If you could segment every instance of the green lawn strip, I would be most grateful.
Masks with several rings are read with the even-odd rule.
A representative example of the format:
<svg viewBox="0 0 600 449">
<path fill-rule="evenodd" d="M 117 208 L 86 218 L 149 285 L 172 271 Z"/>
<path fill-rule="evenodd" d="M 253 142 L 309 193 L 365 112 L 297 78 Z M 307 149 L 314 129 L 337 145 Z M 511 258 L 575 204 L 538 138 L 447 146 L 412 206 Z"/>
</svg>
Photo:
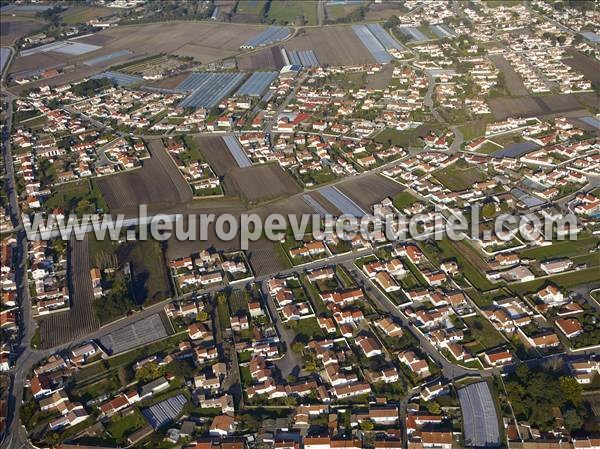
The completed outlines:
<svg viewBox="0 0 600 449">
<path fill-rule="evenodd" d="M 446 238 L 436 242 L 445 258 L 452 258 L 456 259 L 460 267 L 460 271 L 469 281 L 476 288 L 482 291 L 486 291 L 498 287 L 489 281 L 486 277 L 482 268 L 476 266 L 473 260 L 477 260 L 482 264 L 484 263 L 480 256 L 476 253 L 476 250 L 472 248 L 465 242 L 454 242 Z"/>
<path fill-rule="evenodd" d="M 350 276 L 344 267 L 340 265 L 336 265 L 335 272 L 338 278 L 341 282 L 343 284 L 344 288 L 351 288 L 356 287 L 356 283 L 354 279 Z"/>
<path fill-rule="evenodd" d="M 293 267 L 293 263 L 291 261 L 289 255 L 288 257 L 288 252 L 284 246 L 279 242 L 274 242 L 273 245 L 275 254 L 278 260 L 281 264 L 284 269 L 288 269 Z"/>
<path fill-rule="evenodd" d="M 449 189 L 453 191 L 461 191 L 471 187 L 474 183 L 482 181 L 486 179 L 486 175 L 476 167 L 460 168 L 454 164 L 434 172 L 432 176 Z"/>
<path fill-rule="evenodd" d="M 312 304 L 315 309 L 316 316 L 327 313 L 327 309 L 323 301 L 320 296 L 318 289 L 309 281 L 307 275 L 303 272 L 300 277 L 301 277 L 301 281 L 305 288 L 308 292 L 312 300 Z"/>
<path fill-rule="evenodd" d="M 598 280 L 598 268 L 596 267 L 586 269 L 577 271 L 573 271 L 553 276 L 524 283 L 510 285 L 510 289 L 516 294 L 523 295 L 536 292 L 542 288 L 547 284 L 551 283 L 563 288 L 570 288 L 575 286 L 599 281 Z"/>
<path fill-rule="evenodd" d="M 597 246 L 600 241 L 597 237 L 587 234 L 588 235 L 581 236 L 576 240 L 554 241 L 552 245 L 546 246 L 523 250 L 521 253 L 521 257 L 525 259 L 535 259 L 539 261 L 543 261 L 547 259 L 565 257 L 581 256 L 588 253 Z"/>
</svg>

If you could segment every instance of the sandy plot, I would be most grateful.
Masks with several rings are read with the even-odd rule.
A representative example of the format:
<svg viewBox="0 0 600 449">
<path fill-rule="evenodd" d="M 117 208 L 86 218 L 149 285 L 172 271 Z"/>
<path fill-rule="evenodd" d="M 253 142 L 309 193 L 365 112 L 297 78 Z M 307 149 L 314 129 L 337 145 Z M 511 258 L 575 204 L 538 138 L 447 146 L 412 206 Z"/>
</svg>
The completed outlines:
<svg viewBox="0 0 600 449">
<path fill-rule="evenodd" d="M 285 47 L 291 50 L 314 50 L 318 60 L 322 65 L 332 65 L 374 64 L 375 61 L 368 50 L 362 43 L 349 26 L 330 26 L 321 28 L 306 28 L 303 33 L 286 42 Z"/>
<path fill-rule="evenodd" d="M 387 197 L 392 197 L 403 190 L 402 186 L 395 182 L 378 174 L 370 174 L 366 176 L 351 178 L 337 185 L 338 189 L 348 196 L 364 210 L 369 213 L 373 204 L 379 202 Z"/>
<path fill-rule="evenodd" d="M 503 73 L 507 88 L 512 96 L 524 96 L 529 94 L 529 93 L 518 73 L 514 69 L 510 63 L 501 55 L 494 55 L 489 57 L 489 58 L 499 70 Z"/>
<path fill-rule="evenodd" d="M 99 185 L 111 211 L 137 208 L 139 204 L 157 205 L 171 205 L 184 203 L 192 199 L 192 193 L 189 186 L 177 168 L 159 140 L 153 140 L 149 142 L 151 158 L 144 161 L 141 168 L 126 173 L 113 175 L 99 179 Z"/>
</svg>

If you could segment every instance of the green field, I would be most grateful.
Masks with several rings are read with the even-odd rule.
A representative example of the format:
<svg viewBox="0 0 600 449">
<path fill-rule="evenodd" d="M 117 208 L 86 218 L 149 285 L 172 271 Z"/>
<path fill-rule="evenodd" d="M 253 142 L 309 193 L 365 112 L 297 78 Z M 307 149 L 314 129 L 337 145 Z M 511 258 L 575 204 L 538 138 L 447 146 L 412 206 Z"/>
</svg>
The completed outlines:
<svg viewBox="0 0 600 449">
<path fill-rule="evenodd" d="M 496 286 L 487 279 L 485 275 L 485 263 L 476 251 L 466 242 L 455 242 L 446 238 L 437 242 L 437 246 L 441 250 L 443 258 L 453 258 L 457 260 L 460 268 L 460 272 L 473 286 L 482 291 L 493 290 Z"/>
<path fill-rule="evenodd" d="M 492 119 L 485 118 L 474 120 L 465 123 L 459 127 L 460 131 L 462 132 L 464 140 L 468 142 L 469 141 L 481 136 L 484 136 L 487 124 Z"/>
<path fill-rule="evenodd" d="M 359 3 L 354 3 L 345 5 L 343 4 L 332 4 L 326 6 L 326 15 L 328 20 L 333 21 L 343 18 L 356 11 L 360 7 L 365 3 L 363 2 Z"/>
<path fill-rule="evenodd" d="M 401 131 L 391 128 L 386 128 L 374 137 L 375 141 L 383 144 L 400 146 L 405 148 L 410 147 L 423 147 L 423 142 L 421 138 L 428 134 L 430 131 L 434 131 L 441 128 L 439 124 L 430 124 L 426 125 L 422 125 L 413 129 Z"/>
<path fill-rule="evenodd" d="M 118 10 L 116 9 L 97 7 L 83 7 L 75 6 L 64 12 L 60 15 L 62 22 L 68 25 L 83 23 L 95 18 L 112 15 Z"/>
<path fill-rule="evenodd" d="M 456 163 L 433 173 L 433 177 L 449 189 L 453 191 L 461 191 L 467 189 L 477 182 L 483 181 L 487 176 L 476 167 L 472 167 L 460 168 Z"/>
<path fill-rule="evenodd" d="M 250 0 L 246 1 L 239 1 L 237 5 L 236 14 L 249 14 L 258 16 L 261 12 L 267 2 L 263 0 L 260 1 L 256 0 Z"/>
<path fill-rule="evenodd" d="M 480 316 L 476 316 L 474 317 L 470 317 L 464 318 L 465 323 L 467 324 L 472 335 L 481 348 L 477 348 L 473 346 L 470 348 L 475 352 L 479 352 L 480 349 L 487 350 L 502 345 L 505 341 L 497 330 L 484 318 Z"/>
<path fill-rule="evenodd" d="M 396 208 L 401 211 L 406 208 L 410 207 L 413 204 L 419 200 L 416 197 L 410 193 L 405 191 L 396 195 L 393 199 L 393 203 Z"/>
<path fill-rule="evenodd" d="M 589 234 L 580 235 L 577 240 L 572 240 L 554 241 L 553 245 L 536 248 L 528 249 L 521 252 L 521 258 L 534 259 L 539 261 L 543 261 L 547 259 L 555 258 L 580 256 L 588 253 L 597 246 L 600 241 L 600 239 Z"/>
<path fill-rule="evenodd" d="M 312 1 L 273 0 L 271 3 L 267 18 L 273 20 L 278 24 L 290 24 L 294 23 L 295 19 L 300 16 L 304 16 L 306 26 L 307 25 L 317 25 L 317 2 Z"/>
<path fill-rule="evenodd" d="M 108 212 L 108 207 L 97 184 L 94 180 L 85 179 L 56 186 L 44 205 L 49 210 L 56 208 L 62 209 L 69 213 L 75 213 L 79 216 L 85 213 Z"/>
<path fill-rule="evenodd" d="M 164 256 L 159 242 L 152 239 L 142 241 L 138 241 L 125 247 L 120 255 L 123 262 L 130 262 L 133 277 L 132 282 L 132 289 L 136 304 L 151 304 L 168 298 L 171 294 L 169 279 L 164 261 Z"/>
<path fill-rule="evenodd" d="M 561 288 L 570 288 L 578 285 L 582 285 L 590 283 L 598 282 L 598 268 L 596 267 L 586 269 L 557 275 L 543 279 L 539 279 L 525 283 L 511 285 L 510 289 L 517 294 L 524 295 L 536 292 L 542 288 L 548 283 L 552 283 Z"/>
<path fill-rule="evenodd" d="M 113 417 L 107 427 L 107 431 L 119 442 L 123 444 L 127 444 L 126 438 L 134 432 L 149 424 L 138 409 L 134 408 L 134 412 L 128 416 L 120 417 L 117 415 Z"/>
<path fill-rule="evenodd" d="M 475 153 L 490 154 L 491 154 L 502 149 L 502 147 L 497 145 L 491 141 L 486 141 L 483 145 L 476 149 Z"/>
</svg>

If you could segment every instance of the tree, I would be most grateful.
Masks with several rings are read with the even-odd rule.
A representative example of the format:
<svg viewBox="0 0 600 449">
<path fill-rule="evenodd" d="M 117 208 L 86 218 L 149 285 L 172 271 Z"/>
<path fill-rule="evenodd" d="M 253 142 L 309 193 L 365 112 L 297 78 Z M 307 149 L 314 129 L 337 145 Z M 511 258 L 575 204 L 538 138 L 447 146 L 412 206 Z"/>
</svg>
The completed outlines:
<svg viewBox="0 0 600 449">
<path fill-rule="evenodd" d="M 293 344 L 292 342 L 291 348 L 294 353 L 298 355 L 302 354 L 304 350 L 305 345 L 299 342 L 294 342 Z"/>
<path fill-rule="evenodd" d="M 435 401 L 431 401 L 433 402 L 430 402 L 426 405 L 429 412 L 434 415 L 439 415 L 441 412 L 441 407 L 439 403 Z"/>
<path fill-rule="evenodd" d="M 363 431 L 372 431 L 374 427 L 374 426 L 373 422 L 365 420 L 360 423 L 360 426 Z"/>
<path fill-rule="evenodd" d="M 199 311 L 197 315 L 197 320 L 200 321 L 206 321 L 208 318 L 208 313 L 205 311 Z"/>
<path fill-rule="evenodd" d="M 570 401 L 573 405 L 577 406 L 581 403 L 582 387 L 576 380 L 576 379 L 572 377 L 563 376 L 559 380 L 560 387 L 563 393 L 565 400 Z"/>
<path fill-rule="evenodd" d="M 571 408 L 566 411 L 563 416 L 565 425 L 569 432 L 582 428 L 583 422 L 579 415 L 578 415 L 576 410 Z"/>
<path fill-rule="evenodd" d="M 393 15 L 384 23 L 383 27 L 386 29 L 389 29 L 394 28 L 400 25 L 400 21 L 398 16 L 397 15 Z"/>
<path fill-rule="evenodd" d="M 143 365 L 143 366 L 136 370 L 135 376 L 136 380 L 144 382 L 148 382 L 154 380 L 158 378 L 164 374 L 164 368 L 160 366 L 155 362 L 151 362 Z"/>
</svg>

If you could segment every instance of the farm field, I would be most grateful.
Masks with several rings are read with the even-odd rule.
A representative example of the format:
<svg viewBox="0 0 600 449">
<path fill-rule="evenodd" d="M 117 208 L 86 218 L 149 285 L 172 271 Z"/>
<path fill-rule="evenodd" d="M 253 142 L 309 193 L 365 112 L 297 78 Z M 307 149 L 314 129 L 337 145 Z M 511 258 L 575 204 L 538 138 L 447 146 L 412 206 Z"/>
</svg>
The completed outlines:
<svg viewBox="0 0 600 449">
<path fill-rule="evenodd" d="M 371 64 L 376 62 L 370 53 L 355 34 L 350 26 L 331 26 L 320 28 L 308 28 L 302 33 L 286 42 L 286 48 L 292 50 L 314 50 L 319 62 L 324 65 L 338 65 Z"/>
<path fill-rule="evenodd" d="M 197 146 L 204 157 L 213 169 L 216 175 L 227 180 L 227 173 L 232 169 L 237 167 L 237 163 L 231 154 L 221 136 L 195 136 L 192 142 L 197 145 Z M 229 193 L 226 185 L 226 193 Z"/>
<path fill-rule="evenodd" d="M 370 4 L 369 8 L 365 15 L 365 20 L 370 21 L 378 21 L 385 20 L 389 18 L 393 15 L 398 15 L 402 14 L 401 3 L 389 2 L 391 3 L 374 3 Z"/>
<path fill-rule="evenodd" d="M 495 118 L 501 120 L 511 117 L 524 117 L 541 116 L 553 114 L 565 113 L 584 109 L 584 105 L 598 100 L 598 95 L 593 93 L 581 93 L 577 94 L 566 94 L 562 95 L 558 94 L 537 97 L 533 96 L 526 96 L 517 98 L 507 97 L 494 98 L 489 101 L 490 107 Z"/>
<path fill-rule="evenodd" d="M 506 88 L 507 88 L 511 96 L 527 96 L 529 93 L 518 73 L 514 69 L 510 63 L 501 55 L 491 55 L 489 58 L 504 76 Z"/>
<path fill-rule="evenodd" d="M 164 260 L 163 251 L 159 242 L 153 239 L 130 243 L 120 248 L 118 252 L 119 264 L 131 263 L 132 283 L 131 287 L 133 296 L 136 304 L 143 304 L 148 305 L 165 299 L 171 297 L 171 292 L 170 283 L 166 266 Z"/>
<path fill-rule="evenodd" d="M 378 174 L 370 174 L 363 177 L 349 179 L 337 185 L 339 189 L 353 200 L 364 210 L 369 213 L 373 204 L 382 200 L 387 197 L 393 197 L 403 190 L 402 186 L 395 182 Z"/>
<path fill-rule="evenodd" d="M 575 49 L 571 48 L 566 51 L 570 57 L 564 59 L 563 62 L 584 75 L 588 79 L 593 82 L 600 82 L 600 63 L 597 61 L 579 52 Z"/>
<path fill-rule="evenodd" d="M 355 3 L 343 4 L 326 4 L 325 11 L 326 18 L 330 21 L 335 21 L 339 19 L 343 18 L 347 16 L 365 4 L 365 2 L 353 2 Z"/>
<path fill-rule="evenodd" d="M 127 49 L 135 52 L 152 54 L 161 53 L 188 53 L 193 49 L 195 56 L 201 59 L 207 57 L 222 58 L 238 51 L 240 44 L 262 31 L 262 27 L 253 25 L 240 25 L 204 22 L 155 23 L 140 25 L 124 26 L 103 30 L 89 39 L 99 38 L 108 39 L 103 45 L 112 49 Z M 83 38 L 79 41 L 89 43 L 87 38 Z M 169 39 L 164 38 L 165 33 L 168 33 Z M 186 45 L 191 48 L 185 49 Z"/>
<path fill-rule="evenodd" d="M 60 15 L 62 21 L 66 24 L 71 24 L 84 23 L 92 19 L 100 17 L 112 15 L 120 11 L 118 9 L 101 7 L 75 6 L 68 9 Z"/>
<path fill-rule="evenodd" d="M 192 191 L 159 140 L 151 140 L 148 145 L 152 157 L 144 161 L 142 167 L 126 173 L 112 175 L 99 180 L 98 183 L 111 210 L 125 210 L 136 211 L 139 204 L 145 204 L 157 206 L 184 203 L 192 199 Z"/>
<path fill-rule="evenodd" d="M 275 24 L 293 24 L 296 19 L 300 16 L 304 17 L 306 25 L 317 25 L 317 3 L 319 2 L 309 0 L 300 2 L 291 0 L 274 0 L 271 3 L 267 18 L 275 21 Z"/>
<path fill-rule="evenodd" d="M 264 49 L 245 55 L 243 55 L 237 58 L 238 66 L 239 70 L 254 70 L 275 69 L 280 70 L 285 65 L 280 46 L 275 46 Z"/>
<path fill-rule="evenodd" d="M 475 183 L 485 180 L 485 176 L 478 168 L 474 167 L 461 168 L 454 164 L 434 172 L 432 176 L 449 189 L 453 191 L 461 191 L 470 187 Z"/>
<path fill-rule="evenodd" d="M 249 203 L 256 203 L 294 194 L 300 191 L 299 187 L 288 174 L 276 164 L 269 164 L 240 168 L 220 136 L 212 136 L 208 137 L 196 137 L 194 141 L 215 172 L 223 181 L 225 194 L 238 196 Z"/>
<path fill-rule="evenodd" d="M 1 16 L 2 25 L 0 28 L 0 44 L 3 46 L 10 46 L 15 40 L 32 33 L 44 27 L 44 23 L 34 19 L 29 19 L 18 17 Z"/>
<path fill-rule="evenodd" d="M 293 195 L 299 192 L 300 188 L 294 181 L 290 175 L 277 164 L 264 164 L 255 166 L 243 168 L 236 167 L 229 172 L 226 178 L 226 184 L 231 185 L 232 190 L 250 204 L 271 200 L 281 197 Z"/>
<path fill-rule="evenodd" d="M 50 348 L 84 336 L 99 328 L 99 323 L 94 312 L 93 305 L 94 300 L 92 282 L 90 274 L 90 253 L 88 247 L 88 236 L 83 240 L 71 239 L 69 266 L 71 307 L 69 311 L 52 314 L 39 320 L 41 343 L 41 348 Z"/>
</svg>

